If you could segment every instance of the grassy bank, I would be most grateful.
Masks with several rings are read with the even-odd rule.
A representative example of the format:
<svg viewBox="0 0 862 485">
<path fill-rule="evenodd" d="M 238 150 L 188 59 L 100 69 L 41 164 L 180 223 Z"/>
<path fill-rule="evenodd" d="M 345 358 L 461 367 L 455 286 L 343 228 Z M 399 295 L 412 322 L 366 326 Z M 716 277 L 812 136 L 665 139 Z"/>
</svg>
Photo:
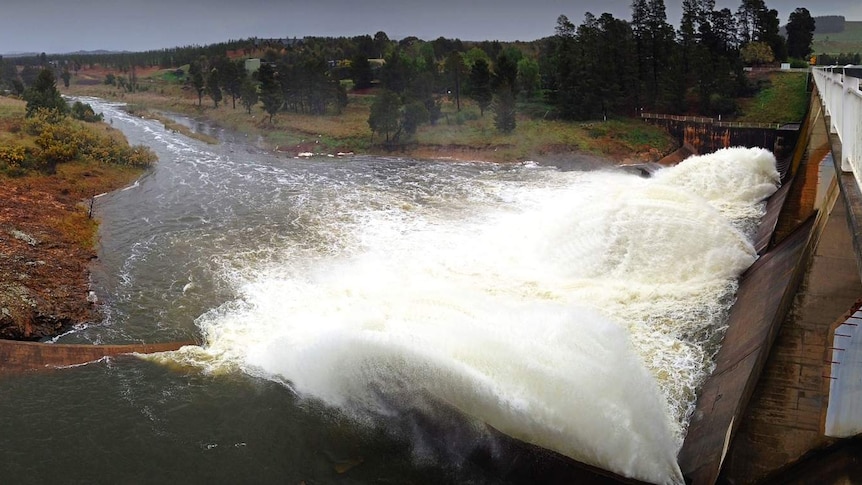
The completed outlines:
<svg viewBox="0 0 862 485">
<path fill-rule="evenodd" d="M 514 132 L 508 135 L 500 134 L 494 127 L 492 113 L 487 112 L 481 117 L 478 107 L 468 99 L 461 99 L 462 108 L 459 113 L 452 99 L 444 99 L 442 107 L 442 114 L 435 126 L 423 125 L 414 137 L 397 150 L 397 155 L 513 162 L 575 152 L 585 152 L 617 160 L 655 158 L 674 149 L 674 142 L 665 133 L 638 120 L 597 121 L 582 123 L 548 120 L 522 115 Z M 154 71 L 139 79 L 146 91 L 133 93 L 122 93 L 115 87 L 92 83 L 79 85 L 75 79 L 67 93 L 101 97 L 123 101 L 146 109 L 151 113 L 159 110 L 179 113 L 206 120 L 261 141 L 270 148 L 294 155 L 301 152 L 324 153 L 350 152 L 376 154 L 390 154 L 372 134 L 367 122 L 374 94 L 349 93 L 349 104 L 341 114 L 320 116 L 280 112 L 269 123 L 269 117 L 258 104 L 248 113 L 239 104 L 235 110 L 229 97 L 216 108 L 206 96 L 199 107 L 197 95 L 173 81 L 161 71 Z M 531 106 L 527 105 L 520 111 L 531 112 Z"/>
<path fill-rule="evenodd" d="M 759 81 L 765 85 L 754 98 L 740 99 L 740 106 L 742 113 L 735 121 L 755 123 L 775 123 L 798 122 L 803 119 L 809 100 L 809 94 L 806 90 L 808 74 L 804 73 L 773 72 Z"/>
</svg>

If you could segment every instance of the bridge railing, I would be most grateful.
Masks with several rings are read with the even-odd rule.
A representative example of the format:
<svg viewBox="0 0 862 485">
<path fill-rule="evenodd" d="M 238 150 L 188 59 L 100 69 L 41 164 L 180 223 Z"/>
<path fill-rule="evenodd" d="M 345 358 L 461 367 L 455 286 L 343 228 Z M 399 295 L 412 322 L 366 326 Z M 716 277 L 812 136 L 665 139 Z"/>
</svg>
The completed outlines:
<svg viewBox="0 0 862 485">
<path fill-rule="evenodd" d="M 830 117 L 830 131 L 838 136 L 842 144 L 841 163 L 842 170 L 853 173 L 858 184 L 862 189 L 862 91 L 860 91 L 860 78 L 862 78 L 862 66 L 828 67 L 817 67 L 812 70 L 813 76 L 827 115 Z"/>
<path fill-rule="evenodd" d="M 710 117 L 690 116 L 663 114 L 641 112 L 639 116 L 643 119 L 663 119 L 684 122 L 688 122 L 710 124 L 721 127 L 738 128 L 752 128 L 779 129 L 785 123 L 765 123 L 743 122 L 730 122 Z"/>
</svg>

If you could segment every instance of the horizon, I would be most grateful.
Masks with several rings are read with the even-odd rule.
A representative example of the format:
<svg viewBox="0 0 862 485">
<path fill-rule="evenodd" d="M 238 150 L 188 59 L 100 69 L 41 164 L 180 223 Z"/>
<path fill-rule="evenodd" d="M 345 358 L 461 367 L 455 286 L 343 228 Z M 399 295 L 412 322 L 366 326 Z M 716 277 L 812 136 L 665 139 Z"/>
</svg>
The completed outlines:
<svg viewBox="0 0 862 485">
<path fill-rule="evenodd" d="M 271 0 L 247 0 L 241 4 L 228 0 L 191 0 L 178 3 L 165 0 L 152 0 L 145 10 L 130 0 L 82 0 L 73 6 L 58 0 L 4 0 L 4 15 L 0 20 L 0 55 L 11 56 L 42 53 L 60 55 L 83 51 L 138 52 L 196 45 L 203 46 L 235 39 L 258 38 L 351 37 L 384 31 L 392 40 L 413 36 L 428 41 L 441 37 L 471 41 L 529 42 L 553 35 L 558 15 L 565 15 L 576 25 L 581 23 L 586 11 L 598 16 L 607 11 L 617 18 L 629 20 L 631 13 L 631 0 L 586 0 L 570 6 L 559 0 L 535 0 L 529 3 L 511 0 L 479 0 L 465 6 L 453 0 L 440 0 L 434 4 L 391 0 L 367 0 L 360 8 L 346 0 L 320 0 L 312 4 L 304 1 L 278 2 Z M 854 0 L 826 0 L 808 8 L 812 16 L 842 15 L 849 21 L 862 21 L 862 4 Z M 778 9 L 781 25 L 786 24 L 789 14 L 800 5 L 792 0 L 767 0 L 767 7 Z M 681 15 L 681 1 L 666 2 L 668 22 L 676 26 Z M 734 12 L 740 2 L 717 0 L 716 9 L 729 8 Z M 34 35 L 34 25 L 42 26 Z"/>
</svg>

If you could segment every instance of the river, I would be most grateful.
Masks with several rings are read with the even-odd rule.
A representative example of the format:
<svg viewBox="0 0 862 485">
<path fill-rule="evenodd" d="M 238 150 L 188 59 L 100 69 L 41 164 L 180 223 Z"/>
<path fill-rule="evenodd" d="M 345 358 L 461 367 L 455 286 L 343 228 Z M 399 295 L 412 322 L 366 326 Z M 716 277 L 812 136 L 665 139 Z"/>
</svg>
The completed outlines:
<svg viewBox="0 0 862 485">
<path fill-rule="evenodd" d="M 767 151 L 739 150 L 699 158 L 645 179 L 616 170 L 578 171 L 539 165 L 437 162 L 361 156 L 294 159 L 266 152 L 245 137 L 197 124 L 224 142 L 214 147 L 163 129 L 159 123 L 125 114 L 117 104 L 87 99 L 135 144 L 146 144 L 160 156 L 157 166 L 130 187 L 96 198 L 95 211 L 101 221 L 99 256 L 92 269 L 92 284 L 106 318 L 63 335 L 57 342 L 127 343 L 195 339 L 203 345 L 145 358 L 123 357 L 55 371 L 0 377 L 0 481 L 11 483 L 336 483 L 513 483 L 534 481 L 511 463 L 524 454 L 501 433 L 620 474 L 656 482 L 680 482 L 676 459 L 699 386 L 710 372 L 739 276 L 756 258 L 750 239 L 766 198 L 778 185 L 773 158 Z M 531 474 L 558 460 L 540 453 L 530 459 Z"/>
</svg>

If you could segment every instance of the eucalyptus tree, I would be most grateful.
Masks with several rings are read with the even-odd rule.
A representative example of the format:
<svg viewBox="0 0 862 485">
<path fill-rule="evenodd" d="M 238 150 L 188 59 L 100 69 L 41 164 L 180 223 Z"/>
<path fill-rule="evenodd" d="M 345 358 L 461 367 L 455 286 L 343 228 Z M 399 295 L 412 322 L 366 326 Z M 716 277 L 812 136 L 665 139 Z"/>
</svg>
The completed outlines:
<svg viewBox="0 0 862 485">
<path fill-rule="evenodd" d="M 383 134 L 388 145 L 393 137 L 397 140 L 400 128 L 400 120 L 402 103 L 399 95 L 391 90 L 385 89 L 377 95 L 371 106 L 368 121 L 369 126 L 372 131 L 372 135 L 375 133 Z"/>
</svg>

